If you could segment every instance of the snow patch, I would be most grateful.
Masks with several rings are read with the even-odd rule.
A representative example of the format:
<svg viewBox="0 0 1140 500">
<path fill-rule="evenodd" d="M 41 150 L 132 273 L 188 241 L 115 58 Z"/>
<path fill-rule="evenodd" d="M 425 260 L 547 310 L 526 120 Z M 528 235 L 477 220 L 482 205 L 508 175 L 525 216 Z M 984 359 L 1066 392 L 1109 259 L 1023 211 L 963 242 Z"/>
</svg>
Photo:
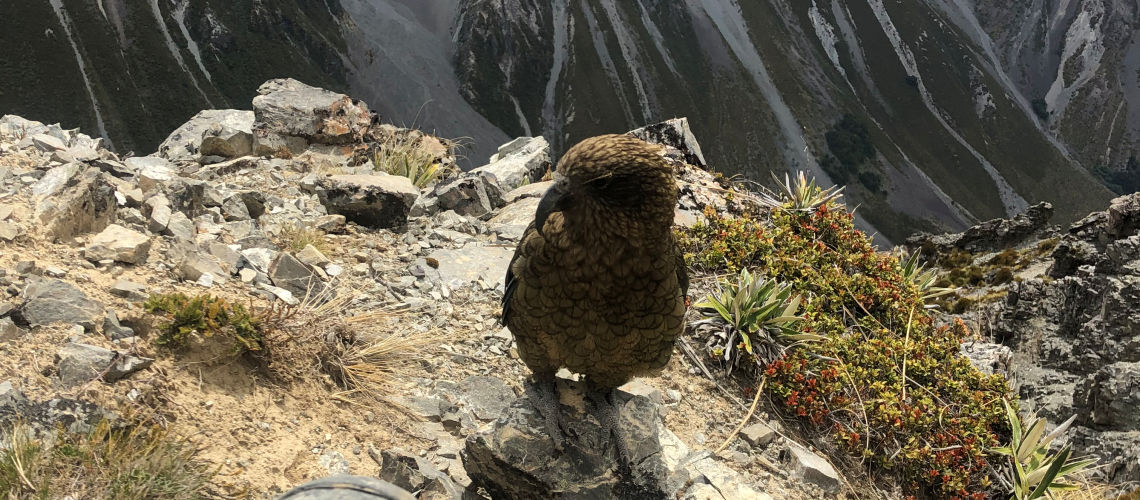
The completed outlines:
<svg viewBox="0 0 1140 500">
<path fill-rule="evenodd" d="M 94 94 L 92 85 L 87 73 L 86 66 L 77 44 L 72 33 L 72 25 L 61 0 L 49 0 L 49 1 L 60 23 L 63 28 L 74 53 L 79 70 L 84 82 L 87 93 L 92 104 L 98 130 L 108 149 L 112 149 L 113 145 L 106 130 L 105 123 L 102 116 L 99 104 Z"/>
</svg>

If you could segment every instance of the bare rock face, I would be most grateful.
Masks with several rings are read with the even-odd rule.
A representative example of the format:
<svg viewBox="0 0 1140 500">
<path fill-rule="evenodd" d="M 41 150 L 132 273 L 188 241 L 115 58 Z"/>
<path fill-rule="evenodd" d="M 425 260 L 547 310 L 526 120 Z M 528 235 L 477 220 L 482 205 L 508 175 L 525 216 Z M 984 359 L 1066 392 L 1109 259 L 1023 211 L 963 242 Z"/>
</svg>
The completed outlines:
<svg viewBox="0 0 1140 500">
<path fill-rule="evenodd" d="M 1112 483 L 1140 480 L 1140 428 L 1136 416 L 1140 410 L 1140 336 L 1136 334 L 1140 319 L 1135 305 L 1140 301 L 1140 193 L 1116 198 L 1106 211 L 1094 213 L 1075 223 L 1061 233 L 1051 254 L 1042 259 L 1048 266 L 1047 275 L 1009 283 L 1005 300 L 983 313 L 985 329 L 1005 345 L 985 347 L 972 358 L 982 367 L 999 371 L 1008 370 L 1011 382 L 1021 399 L 1023 409 L 1035 412 L 1056 425 L 1075 414 L 1079 416 L 1069 435 L 1077 453 L 1101 456 L 1103 466 L 1099 471 Z M 1024 226 L 1014 221 L 991 221 L 961 234 L 983 234 L 986 228 Z"/>
<path fill-rule="evenodd" d="M 1011 219 L 994 219 L 972 227 L 961 233 L 941 235 L 918 234 L 907 239 L 906 244 L 911 247 L 933 246 L 940 251 L 947 251 L 951 249 L 960 249 L 971 253 L 994 252 L 1019 245 L 1040 234 L 1046 227 L 1053 214 L 1053 206 L 1046 201 L 1028 208 L 1025 212 Z"/>
</svg>

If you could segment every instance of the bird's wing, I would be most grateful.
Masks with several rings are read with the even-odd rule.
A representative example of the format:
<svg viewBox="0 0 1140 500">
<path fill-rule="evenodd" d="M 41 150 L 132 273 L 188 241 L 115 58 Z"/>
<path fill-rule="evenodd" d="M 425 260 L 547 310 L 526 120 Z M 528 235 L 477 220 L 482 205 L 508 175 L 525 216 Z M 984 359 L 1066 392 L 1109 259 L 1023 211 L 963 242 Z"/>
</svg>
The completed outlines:
<svg viewBox="0 0 1140 500">
<path fill-rule="evenodd" d="M 682 296 L 688 305 L 688 300 L 689 278 L 683 253 L 678 242 L 674 238 L 674 243 L 673 247 L 675 256 L 675 261 L 676 273 Z"/>
<path fill-rule="evenodd" d="M 515 253 L 508 266 L 504 283 L 504 293 L 502 299 L 502 312 L 500 320 L 501 324 L 506 325 L 511 309 L 511 299 L 518 286 L 518 280 L 513 271 L 513 267 L 522 255 L 525 242 L 532 232 L 536 231 L 534 222 L 532 221 L 525 231 L 516 248 Z"/>
</svg>

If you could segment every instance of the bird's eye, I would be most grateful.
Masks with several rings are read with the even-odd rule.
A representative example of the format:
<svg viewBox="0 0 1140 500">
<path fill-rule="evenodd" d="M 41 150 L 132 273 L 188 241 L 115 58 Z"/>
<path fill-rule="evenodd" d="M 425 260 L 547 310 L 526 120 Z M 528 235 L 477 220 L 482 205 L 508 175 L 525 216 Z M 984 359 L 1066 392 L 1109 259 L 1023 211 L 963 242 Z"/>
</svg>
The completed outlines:
<svg viewBox="0 0 1140 500">
<path fill-rule="evenodd" d="M 641 201 L 643 185 L 642 179 L 635 175 L 611 175 L 592 180 L 588 184 L 598 196 L 612 204 L 625 205 L 635 205 Z"/>
</svg>

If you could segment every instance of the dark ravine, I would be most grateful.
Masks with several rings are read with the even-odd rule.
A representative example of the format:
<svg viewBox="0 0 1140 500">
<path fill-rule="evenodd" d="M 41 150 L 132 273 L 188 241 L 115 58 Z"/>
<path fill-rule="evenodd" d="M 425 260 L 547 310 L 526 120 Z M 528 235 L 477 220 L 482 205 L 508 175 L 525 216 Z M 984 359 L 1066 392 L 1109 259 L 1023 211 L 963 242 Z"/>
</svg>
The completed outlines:
<svg viewBox="0 0 1140 500">
<path fill-rule="evenodd" d="M 1104 0 L 1036 1 L 1014 6 L 998 0 L 927 0 L 904 2 L 699 0 L 690 2 L 591 0 L 373 0 L 246 0 L 224 3 L 213 0 L 37 0 L 0 5 L 7 51 L 0 59 L 0 111 L 98 132 L 119 152 L 150 153 L 166 133 L 203 108 L 245 108 L 260 81 L 285 76 L 360 97 L 390 122 L 432 130 L 445 137 L 470 138 L 460 164 L 476 168 L 512 136 L 545 136 L 555 155 L 585 136 L 623 131 L 676 116 L 688 116 L 713 169 L 765 182 L 770 173 L 805 168 L 820 178 L 847 185 L 847 198 L 863 207 L 864 226 L 895 242 L 916 231 L 959 231 L 982 220 L 1011 216 L 1039 201 L 1053 202 L 1059 222 L 1070 222 L 1104 204 L 1111 196 L 1105 185 L 1122 192 L 1140 188 L 1140 162 L 1133 157 L 1140 123 L 1140 42 L 1136 43 L 1137 8 L 1124 2 Z"/>
</svg>

